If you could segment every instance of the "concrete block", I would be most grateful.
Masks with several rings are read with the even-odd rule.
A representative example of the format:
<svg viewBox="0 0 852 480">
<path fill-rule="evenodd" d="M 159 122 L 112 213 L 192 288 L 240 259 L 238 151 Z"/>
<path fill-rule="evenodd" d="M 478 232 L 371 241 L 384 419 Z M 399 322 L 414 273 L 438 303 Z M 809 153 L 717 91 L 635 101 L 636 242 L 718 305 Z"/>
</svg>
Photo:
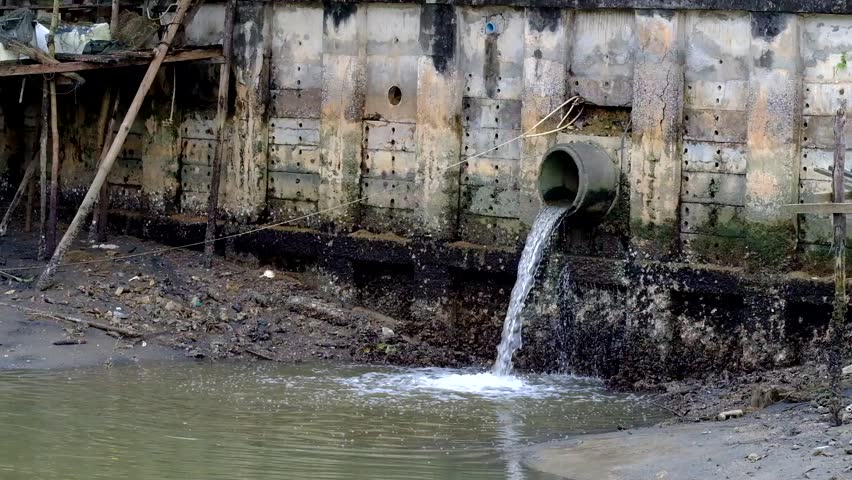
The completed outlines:
<svg viewBox="0 0 852 480">
<path fill-rule="evenodd" d="M 801 29 L 801 53 L 800 57 L 803 63 L 803 74 L 805 82 L 832 83 L 836 82 L 845 83 L 852 82 L 852 69 L 846 67 L 845 59 L 848 52 L 852 52 L 852 19 L 847 15 L 809 15 L 800 17 Z"/>
<path fill-rule="evenodd" d="M 462 166 L 461 179 L 461 185 L 470 185 L 483 186 L 487 185 L 515 190 L 519 189 L 519 178 L 520 164 L 517 160 L 495 159 L 481 157 L 469 162 L 465 162 Z"/>
<path fill-rule="evenodd" d="M 518 100 L 496 100 L 485 98 L 465 97 L 463 104 L 463 115 L 462 124 L 465 129 L 491 128 L 500 129 L 498 128 L 516 130 L 521 128 L 521 116 L 522 102 Z"/>
<path fill-rule="evenodd" d="M 685 60 L 687 67 L 685 75 L 688 84 L 694 81 L 716 82 L 723 83 L 727 81 L 748 79 L 751 68 L 750 55 L 750 16 L 748 12 L 728 11 L 691 11 L 684 14 L 686 38 Z"/>
<path fill-rule="evenodd" d="M 311 146 L 318 146 L 320 142 L 319 131 L 319 120 L 311 119 L 287 118 L 271 118 L 269 122 L 269 140 L 270 144 L 280 145 Z"/>
<path fill-rule="evenodd" d="M 310 89 L 288 89 L 270 90 L 270 114 L 272 117 L 287 118 L 302 118 L 319 119 L 320 115 L 322 99 L 322 91 L 319 87 Z"/>
<path fill-rule="evenodd" d="M 810 149 L 814 148 L 821 149 L 834 149 L 836 143 L 834 133 L 835 115 L 829 116 L 804 116 L 802 123 L 802 136 L 801 147 L 805 149 Z M 852 139 L 852 124 L 847 123 L 845 130 L 846 139 Z"/>
<path fill-rule="evenodd" d="M 416 124 L 412 123 L 389 122 L 385 121 L 364 121 L 363 131 L 364 145 L 366 149 L 375 150 L 382 150 L 404 152 L 416 152 Z"/>
<path fill-rule="evenodd" d="M 764 267 L 783 262 L 784 250 L 790 253 L 795 246 L 795 225 L 793 217 L 779 209 L 780 205 L 797 202 L 799 170 L 798 141 L 801 122 L 801 90 L 799 74 L 800 42 L 799 17 L 791 14 L 753 13 L 751 21 L 752 31 L 751 49 L 752 73 L 749 85 L 748 130 L 748 163 L 746 175 L 746 191 L 744 217 L 748 223 L 760 227 L 748 229 L 747 239 L 755 260 Z"/>
<path fill-rule="evenodd" d="M 287 171 L 297 173 L 313 173 L 318 174 L 320 171 L 320 151 L 319 147 L 302 145 L 269 145 L 269 160 L 268 171 Z"/>
<path fill-rule="evenodd" d="M 416 187 L 415 183 L 411 181 L 392 179 L 383 180 L 379 179 L 363 178 L 361 181 L 361 196 L 366 197 L 362 202 L 366 205 L 390 209 L 407 209 L 412 210 L 417 208 Z"/>
<path fill-rule="evenodd" d="M 320 130 L 321 143 L 320 148 L 322 164 L 319 209 L 324 210 L 348 204 L 345 208 L 335 208 L 322 214 L 322 222 L 337 231 L 345 231 L 354 227 L 357 218 L 358 206 L 354 202 L 360 193 L 359 182 L 360 167 L 362 160 L 362 140 L 364 109 L 366 90 L 366 12 L 362 6 L 355 4 L 327 4 L 324 13 L 324 39 L 322 103 Z"/>
<path fill-rule="evenodd" d="M 741 218 L 743 207 L 734 206 L 696 203 L 681 203 L 681 233 L 712 235 L 726 237 L 743 237 L 745 233 Z"/>
<path fill-rule="evenodd" d="M 277 199 L 295 200 L 315 202 L 319 199 L 319 193 L 320 177 L 316 174 L 311 174 L 287 172 L 268 172 L 268 193 L 269 197 Z"/>
<path fill-rule="evenodd" d="M 699 172 L 733 174 L 745 174 L 747 165 L 747 149 L 745 144 L 739 143 L 712 143 L 706 142 L 684 141 L 683 158 L 683 170 L 690 172 Z"/>
<path fill-rule="evenodd" d="M 630 216 L 635 248 L 650 256 L 666 255 L 675 245 L 676 226 L 679 200 L 682 162 L 679 142 L 683 103 L 683 44 L 680 12 L 641 10 L 636 12 L 637 46 L 634 75 L 634 90 L 632 116 L 634 149 L 631 154 L 630 195 Z"/>
<path fill-rule="evenodd" d="M 462 82 L 459 62 L 458 29 L 458 17 L 455 7 L 448 5 L 422 5 L 420 22 L 420 40 L 424 55 L 418 58 L 416 157 L 413 164 L 404 168 L 405 178 L 410 178 L 410 169 L 416 172 L 419 201 L 418 216 L 412 227 L 413 233 L 430 236 L 436 239 L 451 239 L 457 235 L 457 218 L 459 187 L 459 161 L 462 149 L 461 142 L 462 126 L 459 121 L 462 111 Z M 397 161 L 396 172 L 401 174 Z"/>
<path fill-rule="evenodd" d="M 477 215 L 493 217 L 514 218 L 518 218 L 519 200 L 519 194 L 518 190 L 504 188 L 499 186 L 487 185 L 483 186 L 471 185 L 463 185 L 461 190 L 462 208 L 465 211 Z"/>
<path fill-rule="evenodd" d="M 522 10 L 500 7 L 461 7 L 460 12 L 460 38 L 461 68 L 465 82 L 463 93 L 469 97 L 500 99 L 520 99 L 522 95 L 523 79 L 525 16 Z M 494 30 L 491 34 L 486 31 L 489 24 Z"/>
<path fill-rule="evenodd" d="M 383 150 L 365 150 L 361 173 L 362 179 L 366 178 L 387 179 L 396 179 L 414 181 L 419 167 L 416 158 L 416 154 L 411 152 L 398 152 Z"/>
<path fill-rule="evenodd" d="M 421 10 L 421 5 L 405 5 L 377 4 L 367 4 L 366 13 L 366 27 L 369 34 L 366 46 L 368 56 L 390 57 L 417 56 L 423 53 L 419 39 L 421 30 L 420 26 Z"/>
<path fill-rule="evenodd" d="M 684 130 L 683 138 L 687 140 L 732 143 L 745 143 L 747 136 L 747 112 L 743 110 L 734 111 L 716 110 L 684 110 Z"/>
<path fill-rule="evenodd" d="M 571 38 L 571 51 L 569 83 L 571 95 L 580 95 L 587 101 L 596 105 L 613 106 L 631 105 L 633 93 L 633 69 L 636 38 L 635 31 L 635 17 L 632 11 L 623 10 L 578 11 L 574 16 Z"/>
<path fill-rule="evenodd" d="M 397 122 L 415 122 L 417 114 L 418 56 L 414 55 L 393 57 L 389 56 L 369 55 L 367 59 L 366 72 L 367 77 L 365 110 L 368 117 Z"/>
<path fill-rule="evenodd" d="M 182 165 L 203 165 L 207 166 L 212 165 L 212 159 L 215 154 L 216 146 L 215 140 L 203 139 L 203 140 L 188 138 L 182 139 L 180 159 Z"/>
<path fill-rule="evenodd" d="M 683 172 L 682 197 L 683 202 L 713 203 L 722 205 L 741 206 L 745 203 L 746 183 L 746 177 L 742 175 L 690 172 Z"/>
</svg>

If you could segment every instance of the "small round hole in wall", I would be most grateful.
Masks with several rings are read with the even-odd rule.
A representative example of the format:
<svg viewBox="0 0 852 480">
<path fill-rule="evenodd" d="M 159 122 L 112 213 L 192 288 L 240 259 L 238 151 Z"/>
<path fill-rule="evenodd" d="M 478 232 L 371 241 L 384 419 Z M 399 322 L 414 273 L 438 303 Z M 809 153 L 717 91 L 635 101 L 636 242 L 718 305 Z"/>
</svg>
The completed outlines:
<svg viewBox="0 0 852 480">
<path fill-rule="evenodd" d="M 394 85 L 388 91 L 388 101 L 393 105 L 397 105 L 401 102 L 402 94 L 401 90 L 398 86 Z"/>
</svg>

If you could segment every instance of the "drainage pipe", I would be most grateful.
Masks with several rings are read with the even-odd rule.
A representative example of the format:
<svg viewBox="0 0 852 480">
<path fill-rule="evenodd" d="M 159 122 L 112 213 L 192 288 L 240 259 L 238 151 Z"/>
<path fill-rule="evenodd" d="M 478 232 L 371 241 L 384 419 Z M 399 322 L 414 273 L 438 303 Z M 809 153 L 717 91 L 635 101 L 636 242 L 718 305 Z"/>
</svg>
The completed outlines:
<svg viewBox="0 0 852 480">
<path fill-rule="evenodd" d="M 606 215 L 612 208 L 618 195 L 619 175 L 616 162 L 602 149 L 596 144 L 588 142 L 566 144 L 556 144 L 543 157 L 538 177 L 538 189 L 541 200 L 545 204 L 570 207 L 566 215 L 600 218 Z"/>
</svg>

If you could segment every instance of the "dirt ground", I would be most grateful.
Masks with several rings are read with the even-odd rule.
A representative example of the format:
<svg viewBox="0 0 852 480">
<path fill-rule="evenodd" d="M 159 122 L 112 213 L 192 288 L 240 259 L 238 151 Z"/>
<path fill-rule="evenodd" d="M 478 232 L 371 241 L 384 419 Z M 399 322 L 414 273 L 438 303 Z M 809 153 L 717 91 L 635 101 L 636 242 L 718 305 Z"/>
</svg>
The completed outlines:
<svg viewBox="0 0 852 480">
<path fill-rule="evenodd" d="M 396 333 L 397 320 L 373 311 L 343 303 L 307 285 L 306 274 L 278 271 L 273 268 L 235 262 L 217 256 L 213 270 L 203 269 L 201 252 L 186 250 L 172 250 L 166 253 L 114 260 L 118 257 L 161 249 L 162 245 L 130 237 L 111 237 L 107 244 L 94 245 L 82 240 L 65 258 L 68 265 L 59 269 L 54 287 L 42 292 L 6 277 L 0 295 L 1 312 L 17 311 L 17 317 L 56 322 L 64 329 L 64 337 L 57 339 L 55 333 L 45 334 L 41 340 L 29 336 L 29 344 L 41 343 L 55 350 L 71 351 L 89 349 L 93 335 L 111 334 L 117 343 L 111 350 L 120 351 L 158 345 L 174 348 L 191 358 L 243 358 L 287 362 L 327 360 L 450 366 L 465 361 L 458 354 L 431 347 Z M 20 271 L 15 268 L 41 264 L 36 259 L 37 244 L 34 236 L 12 232 L 0 242 L 0 269 L 26 279 L 39 275 L 39 270 Z M 9 354 L 9 342 L 0 342 L 0 353 Z M 81 361 L 70 355 L 66 366 L 76 366 Z M 55 346 L 55 340 L 73 344 Z"/>
</svg>

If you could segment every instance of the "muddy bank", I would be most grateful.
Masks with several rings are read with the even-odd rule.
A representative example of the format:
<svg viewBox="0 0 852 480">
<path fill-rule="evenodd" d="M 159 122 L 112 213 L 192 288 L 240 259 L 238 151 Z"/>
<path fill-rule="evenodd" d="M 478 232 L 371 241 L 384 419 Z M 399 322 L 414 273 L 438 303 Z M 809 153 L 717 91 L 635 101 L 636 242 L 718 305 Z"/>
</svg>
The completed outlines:
<svg viewBox="0 0 852 480">
<path fill-rule="evenodd" d="M 683 424 L 583 436 L 557 444 L 548 445 L 535 450 L 525 460 L 534 469 L 574 480 L 630 480 L 659 479 L 686 480 L 725 479 L 843 479 L 852 477 L 852 426 L 829 428 L 819 412 L 807 403 L 792 405 L 777 405 L 745 418 L 723 422 L 707 422 Z"/>
<path fill-rule="evenodd" d="M 214 270 L 203 269 L 201 252 L 182 250 L 114 260 L 121 257 L 161 249 L 162 245 L 129 237 L 113 237 L 105 246 L 79 242 L 65 260 L 72 265 L 60 268 L 55 286 L 43 292 L 30 288 L 28 284 L 6 279 L 0 296 L 6 328 L 32 330 L 47 328 L 43 333 L 21 336 L 16 353 L 29 349 L 51 367 L 106 362 L 111 355 L 106 350 L 80 361 L 73 354 L 63 358 L 62 352 L 85 351 L 95 345 L 112 344 L 109 351 L 138 352 L 143 341 L 148 349 L 158 345 L 188 358 L 248 358 L 267 361 L 298 362 L 314 359 L 382 363 L 451 366 L 475 364 L 481 360 L 460 353 L 437 348 L 401 333 L 397 319 L 343 301 L 314 287 L 310 274 L 287 272 L 260 265 L 217 258 Z M 15 234 L 5 238 L 0 255 L 1 267 L 23 278 L 37 275 L 38 271 L 21 271 L 14 268 L 35 264 L 36 241 L 30 236 Z M 64 317 L 81 320 L 107 328 L 89 328 L 60 319 Z M 32 315 L 32 310 L 53 314 L 59 318 Z M 53 346 L 54 341 L 85 344 Z"/>
<path fill-rule="evenodd" d="M 829 427 L 827 377 L 823 365 L 809 364 L 799 367 L 742 375 L 724 372 L 704 378 L 659 384 L 641 400 L 661 406 L 673 414 L 671 420 L 655 427 L 578 437 L 561 442 L 542 446 L 531 451 L 525 460 L 532 468 L 574 480 L 693 479 L 725 478 L 786 479 L 852 479 L 852 426 L 848 423 L 840 427 Z M 745 416 L 722 421 L 717 418 L 724 411 L 739 411 Z M 851 392 L 846 378 L 847 398 Z"/>
<path fill-rule="evenodd" d="M 78 331 L 78 327 L 51 320 L 33 319 L 16 309 L 0 306 L 0 369 L 47 369 L 104 365 L 117 366 L 146 361 L 166 360 L 171 361 L 182 360 L 183 356 L 171 348 L 141 339 L 137 341 L 125 341 L 112 337 L 97 329 L 88 329 L 84 332 Z"/>
</svg>

